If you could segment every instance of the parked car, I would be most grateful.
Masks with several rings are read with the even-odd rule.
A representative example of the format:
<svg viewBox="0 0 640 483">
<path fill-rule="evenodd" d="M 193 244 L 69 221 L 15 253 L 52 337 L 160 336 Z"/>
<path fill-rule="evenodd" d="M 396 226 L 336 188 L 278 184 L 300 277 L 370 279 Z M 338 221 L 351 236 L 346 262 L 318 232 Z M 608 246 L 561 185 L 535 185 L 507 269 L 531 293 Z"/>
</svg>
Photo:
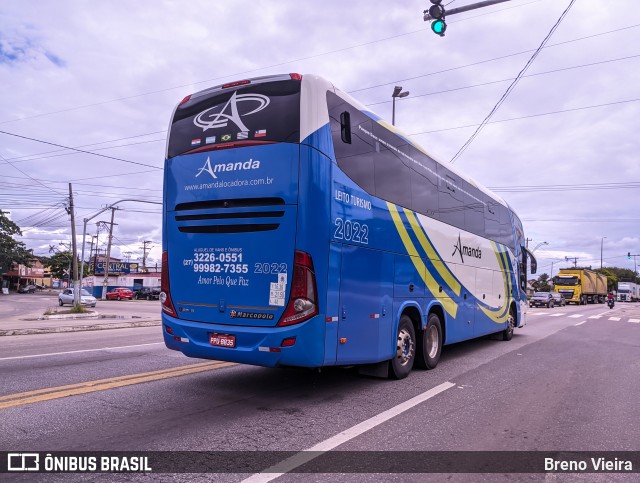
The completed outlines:
<svg viewBox="0 0 640 483">
<path fill-rule="evenodd" d="M 36 286 L 34 285 L 28 284 L 30 285 L 24 285 L 19 287 L 18 289 L 18 293 L 35 293 L 36 290 Z"/>
<path fill-rule="evenodd" d="M 551 293 L 552 296 L 554 300 L 554 305 L 561 306 L 566 306 L 566 299 L 559 293 Z"/>
<path fill-rule="evenodd" d="M 138 300 L 142 299 L 151 300 L 158 300 L 160 293 L 160 287 L 143 287 L 134 291 L 133 294 L 134 298 Z"/>
<path fill-rule="evenodd" d="M 114 288 L 106 293 L 106 300 L 119 300 L 126 299 L 133 300 L 133 293 L 130 289 L 122 287 Z"/>
<path fill-rule="evenodd" d="M 529 301 L 529 306 L 532 307 L 545 306 L 548 308 L 553 308 L 555 304 L 554 300 L 550 292 L 535 292 Z"/>
<path fill-rule="evenodd" d="M 58 297 L 59 305 L 62 306 L 66 304 L 69 305 L 74 305 L 74 288 L 68 288 L 59 293 Z M 96 298 L 91 295 L 86 289 L 82 289 L 80 293 L 80 304 L 95 307 L 97 302 Z"/>
</svg>

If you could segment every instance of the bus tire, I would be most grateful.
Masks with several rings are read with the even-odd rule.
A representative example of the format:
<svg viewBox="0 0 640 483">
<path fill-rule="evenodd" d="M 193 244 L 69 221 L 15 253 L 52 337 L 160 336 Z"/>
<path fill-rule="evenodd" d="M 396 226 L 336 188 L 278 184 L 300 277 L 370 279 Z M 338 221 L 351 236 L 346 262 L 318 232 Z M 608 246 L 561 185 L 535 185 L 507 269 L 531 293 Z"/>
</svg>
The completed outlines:
<svg viewBox="0 0 640 483">
<path fill-rule="evenodd" d="M 392 379 L 402 379 L 408 376 L 412 369 L 414 363 L 416 350 L 414 326 L 409 316 L 402 315 L 399 322 L 396 343 L 396 353 L 389 363 L 390 370 L 389 373 Z"/>
<path fill-rule="evenodd" d="M 507 322 L 508 322 L 507 327 L 502 333 L 502 337 L 503 341 L 509 341 L 512 339 L 515 327 L 515 313 L 514 315 L 513 309 L 511 309 L 509 315 Z"/>
<path fill-rule="evenodd" d="M 442 325 L 439 317 L 436 313 L 432 313 L 428 316 L 426 328 L 422 333 L 421 339 L 418 343 L 416 359 L 416 363 L 420 368 L 429 369 L 434 369 L 438 364 L 441 354 L 443 344 L 442 331 Z"/>
</svg>

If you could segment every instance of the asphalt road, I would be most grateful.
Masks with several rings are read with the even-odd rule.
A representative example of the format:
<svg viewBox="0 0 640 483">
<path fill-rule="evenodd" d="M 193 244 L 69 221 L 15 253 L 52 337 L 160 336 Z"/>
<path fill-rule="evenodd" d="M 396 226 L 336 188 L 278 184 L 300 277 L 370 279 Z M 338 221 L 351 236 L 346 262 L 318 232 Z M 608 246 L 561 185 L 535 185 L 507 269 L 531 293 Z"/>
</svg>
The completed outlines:
<svg viewBox="0 0 640 483">
<path fill-rule="evenodd" d="M 351 369 L 296 370 L 271 369 L 190 359 L 164 348 L 159 327 L 121 329 L 92 332 L 0 337 L 0 449 L 4 451 L 97 451 L 101 450 L 160 451 L 241 451 L 245 458 L 262 458 L 270 451 L 299 451 L 320 446 L 341 451 L 395 451 L 409 462 L 413 451 L 534 451 L 640 451 L 639 395 L 640 391 L 640 304 L 617 304 L 611 311 L 605 305 L 531 309 L 528 326 L 516 330 L 512 342 L 481 339 L 445 347 L 439 366 L 433 371 L 414 370 L 406 380 L 394 381 L 359 376 Z M 481 481 L 511 480 L 542 481 L 559 475 L 483 475 L 385 474 L 384 481 Z M 305 481 L 381 481 L 381 475 L 345 473 L 303 476 Z M 174 475 L 178 481 L 240 481 L 251 474 Z M 590 474 L 580 481 L 633 481 L 632 475 Z M 301 474 L 284 474 L 276 481 L 300 481 Z M 115 475 L 94 475 L 91 480 L 111 481 Z M 381 461 L 369 461 L 372 471 L 380 469 Z M 363 463 L 354 452 L 354 464 Z"/>
</svg>

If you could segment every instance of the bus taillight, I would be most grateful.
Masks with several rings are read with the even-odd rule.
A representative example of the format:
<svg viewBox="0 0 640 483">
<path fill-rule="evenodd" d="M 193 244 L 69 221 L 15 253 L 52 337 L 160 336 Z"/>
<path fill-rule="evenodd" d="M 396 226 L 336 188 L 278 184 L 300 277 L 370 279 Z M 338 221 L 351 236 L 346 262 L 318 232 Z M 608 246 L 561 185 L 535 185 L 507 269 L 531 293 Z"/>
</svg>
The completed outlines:
<svg viewBox="0 0 640 483">
<path fill-rule="evenodd" d="M 162 257 L 161 288 L 160 298 L 162 310 L 170 316 L 177 317 L 177 315 L 173 305 L 170 293 L 169 273 L 168 260 L 168 252 L 163 250 Z"/>
<path fill-rule="evenodd" d="M 312 259 L 310 255 L 301 251 L 296 251 L 295 254 L 290 296 L 287 306 L 277 326 L 285 326 L 300 323 L 318 314 L 316 282 Z"/>
</svg>

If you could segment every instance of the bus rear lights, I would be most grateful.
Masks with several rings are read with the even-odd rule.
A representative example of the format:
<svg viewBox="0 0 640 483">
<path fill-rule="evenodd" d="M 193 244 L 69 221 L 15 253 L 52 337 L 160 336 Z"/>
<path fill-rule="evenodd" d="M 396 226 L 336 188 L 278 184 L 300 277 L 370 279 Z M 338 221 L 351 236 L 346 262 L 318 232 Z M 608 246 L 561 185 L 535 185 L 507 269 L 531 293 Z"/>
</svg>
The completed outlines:
<svg viewBox="0 0 640 483">
<path fill-rule="evenodd" d="M 284 338 L 281 344 L 281 347 L 291 347 L 291 346 L 295 345 L 296 339 L 296 337 L 294 337 Z"/>
<path fill-rule="evenodd" d="M 190 341 L 188 340 L 190 339 L 177 336 L 174 336 L 174 340 L 178 342 L 188 343 Z"/>
<path fill-rule="evenodd" d="M 258 349 L 261 352 L 274 352 L 276 353 L 281 352 L 281 348 L 275 347 L 271 347 L 259 346 Z"/>
<path fill-rule="evenodd" d="M 285 326 L 300 323 L 318 314 L 317 297 L 317 290 L 312 258 L 309 254 L 301 251 L 295 251 L 293 274 L 288 304 L 277 326 Z"/>
<path fill-rule="evenodd" d="M 165 329 L 168 334 L 173 335 L 174 335 L 173 329 L 170 327 L 166 325 L 165 324 Z"/>
<path fill-rule="evenodd" d="M 240 86 L 243 85 L 249 84 L 252 82 L 249 80 L 240 80 L 242 81 L 238 81 L 229 83 L 222 85 L 222 89 L 223 89 Z"/>
<path fill-rule="evenodd" d="M 168 252 L 163 250 L 162 257 L 161 288 L 161 292 L 159 296 L 161 307 L 163 312 L 173 317 L 177 317 L 177 314 L 173 305 L 170 294 Z"/>
</svg>

